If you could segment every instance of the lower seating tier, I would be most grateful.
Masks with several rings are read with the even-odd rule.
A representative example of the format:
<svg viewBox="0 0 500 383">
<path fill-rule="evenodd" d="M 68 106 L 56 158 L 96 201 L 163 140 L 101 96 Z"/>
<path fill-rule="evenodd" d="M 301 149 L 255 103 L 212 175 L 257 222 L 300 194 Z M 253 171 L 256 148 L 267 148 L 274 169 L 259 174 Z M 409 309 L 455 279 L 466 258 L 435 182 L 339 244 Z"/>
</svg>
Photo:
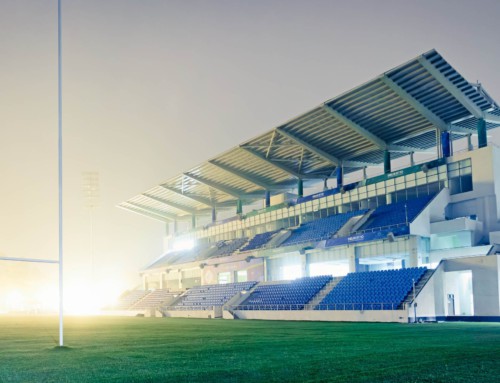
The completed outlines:
<svg viewBox="0 0 500 383">
<path fill-rule="evenodd" d="M 186 292 L 180 300 L 175 305 L 168 308 L 170 310 L 182 309 L 197 310 L 205 310 L 210 309 L 214 306 L 222 306 L 228 302 L 233 297 L 240 292 L 249 290 L 258 282 L 251 281 L 243 282 L 223 284 L 213 285 L 207 285 L 194 287 Z"/>
<path fill-rule="evenodd" d="M 341 280 L 337 285 L 320 303 L 315 309 L 318 310 L 382 310 L 397 309 L 422 277 L 427 269 L 423 267 L 394 270 L 350 273 Z"/>
<path fill-rule="evenodd" d="M 305 305 L 310 302 L 313 297 L 329 282 L 333 279 L 331 276 L 317 276 L 315 277 L 308 277 L 297 279 L 291 282 L 267 284 L 257 286 L 248 298 L 244 302 L 239 305 L 237 309 L 242 310 L 299 310 L 304 309 Z"/>
</svg>

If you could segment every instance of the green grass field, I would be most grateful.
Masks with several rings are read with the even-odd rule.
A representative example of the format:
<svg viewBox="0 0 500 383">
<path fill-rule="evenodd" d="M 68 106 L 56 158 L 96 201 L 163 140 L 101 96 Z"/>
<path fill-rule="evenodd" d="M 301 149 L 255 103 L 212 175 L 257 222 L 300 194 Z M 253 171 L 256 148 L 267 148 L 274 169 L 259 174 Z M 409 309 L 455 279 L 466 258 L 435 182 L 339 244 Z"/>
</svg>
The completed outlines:
<svg viewBox="0 0 500 383">
<path fill-rule="evenodd" d="M 38 317 L 22 318 L 0 317 L 0 382 L 268 382 L 498 382 L 500 375 L 500 324 L 472 324 L 458 323 L 405 325 L 399 324 L 247 321 L 147 318 L 126 318 L 104 317 L 66 319 L 66 342 L 68 349 L 55 349 L 58 331 L 56 318 Z"/>
</svg>

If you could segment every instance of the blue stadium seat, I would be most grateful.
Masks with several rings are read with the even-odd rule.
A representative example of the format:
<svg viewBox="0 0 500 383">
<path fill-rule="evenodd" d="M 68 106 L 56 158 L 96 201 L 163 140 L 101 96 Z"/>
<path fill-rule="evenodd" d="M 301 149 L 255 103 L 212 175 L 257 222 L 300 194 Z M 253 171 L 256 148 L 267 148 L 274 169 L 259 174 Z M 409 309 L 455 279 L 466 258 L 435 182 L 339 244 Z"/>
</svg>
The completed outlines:
<svg viewBox="0 0 500 383">
<path fill-rule="evenodd" d="M 288 283 L 267 284 L 257 286 L 252 294 L 237 308 L 243 310 L 303 310 L 305 306 L 326 284 L 332 280 L 332 276 L 319 276 L 315 277 L 308 277 L 297 279 Z"/>
<path fill-rule="evenodd" d="M 243 282 L 224 284 L 198 286 L 188 290 L 181 300 L 169 309 L 182 309 L 205 310 L 210 309 L 214 306 L 222 306 L 233 297 L 240 292 L 249 290 L 258 282 L 251 281 L 247 282 Z"/>
<path fill-rule="evenodd" d="M 410 223 L 416 218 L 434 196 L 431 195 L 400 202 L 380 206 L 374 210 L 369 219 L 361 228 L 359 231 L 364 231 Z"/>
<path fill-rule="evenodd" d="M 423 267 L 394 270 L 350 273 L 345 276 L 325 298 L 320 303 L 316 309 L 319 310 L 388 310 L 397 309 L 412 290 L 414 280 L 416 284 L 424 274 L 427 269 Z"/>
<path fill-rule="evenodd" d="M 298 228 L 292 231 L 291 236 L 284 241 L 281 246 L 288 246 L 305 242 L 315 242 L 328 239 L 345 225 L 350 218 L 365 214 L 368 210 L 361 210 L 359 211 L 350 212 L 330 216 L 305 223 Z"/>
</svg>

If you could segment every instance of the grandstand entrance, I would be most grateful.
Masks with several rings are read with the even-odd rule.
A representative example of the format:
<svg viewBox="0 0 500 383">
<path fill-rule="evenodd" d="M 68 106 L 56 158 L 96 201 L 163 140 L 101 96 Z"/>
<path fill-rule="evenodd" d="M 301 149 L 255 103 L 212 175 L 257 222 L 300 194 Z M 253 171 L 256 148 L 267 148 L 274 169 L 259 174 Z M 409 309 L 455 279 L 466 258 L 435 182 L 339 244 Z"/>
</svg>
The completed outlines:
<svg viewBox="0 0 500 383">
<path fill-rule="evenodd" d="M 445 304 L 446 316 L 474 316 L 472 280 L 472 270 L 466 270 L 464 271 L 460 271 L 446 272 L 444 280 L 445 288 L 445 297 L 446 301 Z"/>
<path fill-rule="evenodd" d="M 405 268 L 408 263 L 406 259 L 402 258 L 397 259 L 388 257 L 373 257 L 369 258 L 361 258 L 358 263 L 356 267 L 356 271 L 372 271 L 389 270 L 393 270 Z"/>
<path fill-rule="evenodd" d="M 309 276 L 313 277 L 323 275 L 331 275 L 335 277 L 341 276 L 345 276 L 349 271 L 349 264 L 348 260 L 338 260 L 340 261 L 318 262 L 309 264 Z"/>
</svg>

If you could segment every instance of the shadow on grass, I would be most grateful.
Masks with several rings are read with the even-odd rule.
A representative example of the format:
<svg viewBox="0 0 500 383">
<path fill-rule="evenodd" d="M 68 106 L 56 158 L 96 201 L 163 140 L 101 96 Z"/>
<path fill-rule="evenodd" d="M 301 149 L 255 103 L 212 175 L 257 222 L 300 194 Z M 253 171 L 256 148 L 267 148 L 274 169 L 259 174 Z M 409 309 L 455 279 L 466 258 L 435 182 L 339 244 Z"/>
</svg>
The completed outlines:
<svg viewBox="0 0 500 383">
<path fill-rule="evenodd" d="M 50 349 L 51 351 L 64 352 L 76 350 L 74 348 L 66 346 L 56 346 Z"/>
</svg>

